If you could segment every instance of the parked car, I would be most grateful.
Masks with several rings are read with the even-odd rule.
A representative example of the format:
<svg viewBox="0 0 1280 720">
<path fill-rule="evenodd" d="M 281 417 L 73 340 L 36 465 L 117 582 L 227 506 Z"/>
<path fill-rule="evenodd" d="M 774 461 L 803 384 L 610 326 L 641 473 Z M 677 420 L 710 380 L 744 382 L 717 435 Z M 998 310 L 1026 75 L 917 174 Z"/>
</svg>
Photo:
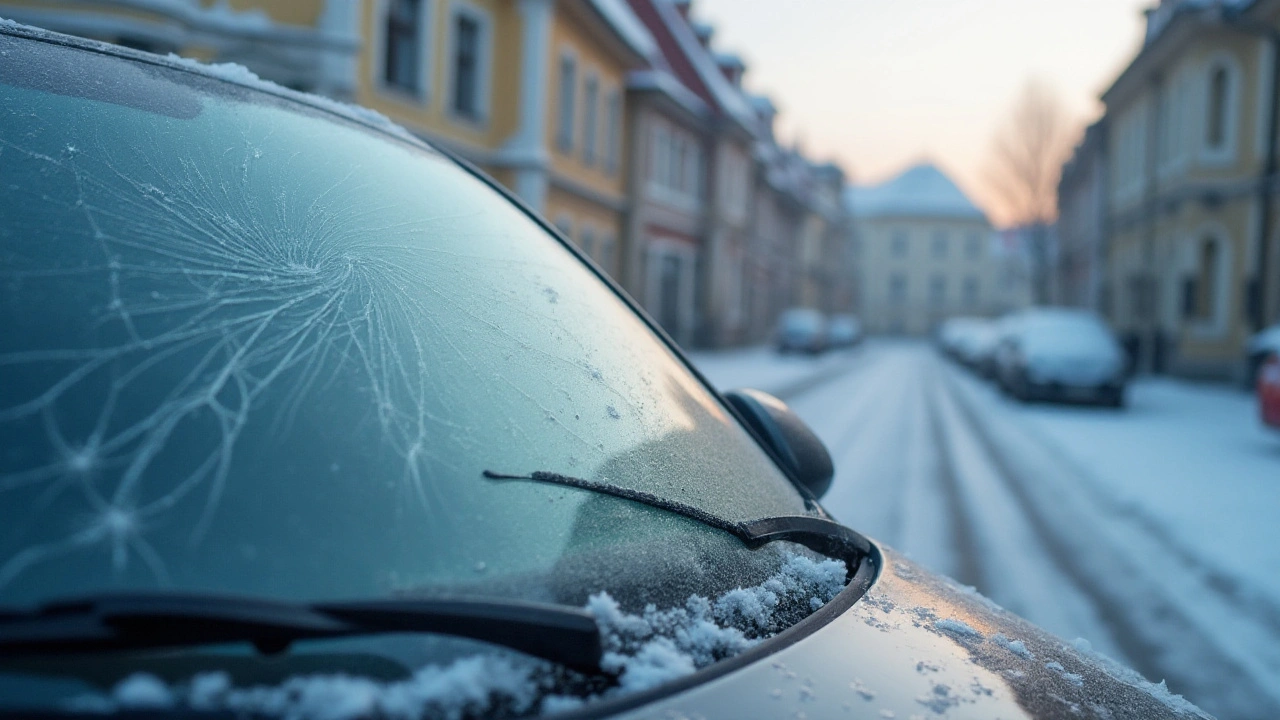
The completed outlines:
<svg viewBox="0 0 1280 720">
<path fill-rule="evenodd" d="M 972 328 L 988 321 L 981 318 L 971 317 L 954 317 L 944 321 L 939 325 L 935 334 L 935 341 L 939 350 L 946 356 L 959 360 L 959 346 Z"/>
<path fill-rule="evenodd" d="M 827 345 L 832 348 L 846 348 L 855 346 L 860 342 L 863 336 L 861 323 L 856 316 L 843 314 L 832 316 L 828 321 L 826 331 Z"/>
<path fill-rule="evenodd" d="M 1264 423 L 1273 427 L 1280 428 L 1280 350 L 1269 356 L 1263 363 L 1257 377 L 1257 389 L 1261 417 Z"/>
<path fill-rule="evenodd" d="M 1256 386 L 1261 369 L 1270 356 L 1280 352 L 1280 325 L 1274 325 L 1256 334 L 1249 340 L 1246 353 L 1246 383 L 1248 387 Z"/>
<path fill-rule="evenodd" d="M 885 717 L 960 709 L 968 717 L 1069 717 L 1081 708 L 1102 717 L 1178 718 L 1188 705 L 1083 647 L 1071 646 L 829 518 L 817 500 L 833 477 L 826 448 L 781 401 L 753 391 L 717 394 L 645 315 L 552 229 L 487 178 L 372 114 L 257 82 L 242 69 L 205 67 L 0 22 L 0 367 L 0 717 L 394 717 L 845 717 L 846 711 Z"/>
<path fill-rule="evenodd" d="M 990 377 L 995 353 L 1000 335 L 997 323 L 985 320 L 972 326 L 961 337 L 957 347 L 957 356 L 962 363 L 982 377 Z"/>
<path fill-rule="evenodd" d="M 1126 377 L 1124 352 L 1115 336 L 1102 320 L 1090 312 L 1058 308 L 1038 308 L 1017 313 L 1005 322 L 996 357 L 996 373 L 1002 388 L 1020 400 L 1090 401 L 1117 407 L 1124 405 Z"/>
<path fill-rule="evenodd" d="M 793 308 L 785 311 L 780 317 L 775 335 L 775 344 L 778 351 L 783 354 L 794 352 L 802 352 L 812 354 L 820 354 L 828 348 L 827 327 L 827 320 L 821 312 L 810 308 Z"/>
</svg>

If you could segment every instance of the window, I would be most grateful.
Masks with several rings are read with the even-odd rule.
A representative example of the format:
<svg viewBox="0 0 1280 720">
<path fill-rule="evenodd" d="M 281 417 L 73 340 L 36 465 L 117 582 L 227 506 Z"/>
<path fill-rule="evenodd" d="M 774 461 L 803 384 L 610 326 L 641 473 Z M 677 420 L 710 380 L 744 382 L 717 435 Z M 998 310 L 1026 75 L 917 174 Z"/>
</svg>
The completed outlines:
<svg viewBox="0 0 1280 720">
<path fill-rule="evenodd" d="M 557 216 L 554 222 L 555 227 L 567 238 L 573 240 L 573 225 L 572 220 L 567 214 L 562 214 Z"/>
<path fill-rule="evenodd" d="M 948 238 L 945 231 L 938 230 L 934 233 L 932 239 L 932 254 L 934 258 L 939 259 L 945 258 L 948 253 Z"/>
<path fill-rule="evenodd" d="M 651 165 L 651 178 L 657 185 L 665 185 L 665 180 L 668 174 L 669 158 L 669 149 L 671 140 L 670 133 L 664 125 L 656 125 L 654 129 Z"/>
<path fill-rule="evenodd" d="M 945 276 L 939 275 L 934 275 L 930 280 L 930 301 L 932 305 L 936 307 L 941 306 L 946 303 L 946 280 Z"/>
<path fill-rule="evenodd" d="M 979 297 L 979 283 L 977 277 L 969 276 L 964 279 L 962 292 L 963 294 L 963 302 L 965 306 L 971 308 L 978 305 Z"/>
<path fill-rule="evenodd" d="M 473 120 L 482 119 L 480 78 L 481 74 L 481 25 L 477 18 L 469 14 L 460 13 L 454 16 L 453 57 L 453 110 L 459 116 Z"/>
<path fill-rule="evenodd" d="M 703 156 L 701 147 L 695 139 L 690 144 L 690 151 L 686 158 L 685 174 L 687 191 L 691 196 L 698 197 L 702 196 L 702 172 Z"/>
<path fill-rule="evenodd" d="M 594 229 L 589 226 L 584 225 L 581 235 L 580 246 L 584 254 L 595 260 L 598 260 Z"/>
<path fill-rule="evenodd" d="M 615 265 L 616 251 L 616 244 L 614 239 L 611 235 L 605 234 L 600 237 L 599 242 L 599 253 L 598 260 L 600 265 L 608 274 L 613 275 L 616 271 Z"/>
<path fill-rule="evenodd" d="M 585 82 L 584 96 L 583 139 L 583 162 L 590 165 L 595 164 L 597 153 L 599 82 L 595 76 L 588 76 Z"/>
<path fill-rule="evenodd" d="M 1211 72 L 1210 79 L 1207 126 L 1206 127 L 1206 143 L 1212 149 L 1222 149 L 1226 143 L 1228 118 L 1228 106 L 1230 86 L 1230 79 L 1227 68 L 1219 66 Z"/>
<path fill-rule="evenodd" d="M 893 233 L 891 240 L 891 251 L 894 258 L 905 258 L 908 254 L 909 248 L 908 235 L 906 231 L 898 230 Z"/>
<path fill-rule="evenodd" d="M 572 151 L 574 140 L 574 117 L 575 119 L 577 70 L 576 60 L 570 55 L 561 56 L 559 76 L 559 95 L 557 141 L 558 148 L 567 153 Z"/>
<path fill-rule="evenodd" d="M 382 80 L 386 85 L 417 95 L 422 93 L 423 38 L 424 0 L 389 0 L 384 29 L 384 51 Z"/>
<path fill-rule="evenodd" d="M 966 237 L 965 246 L 966 256 L 970 259 L 979 259 L 982 255 L 982 238 L 980 234 L 976 233 L 971 233 Z"/>
<path fill-rule="evenodd" d="M 610 172 L 617 170 L 619 163 L 621 136 L 621 117 L 622 109 L 620 92 L 612 89 L 606 96 L 606 129 L 605 169 Z"/>
<path fill-rule="evenodd" d="M 890 277 L 889 294 L 889 299 L 896 304 L 900 304 L 905 302 L 907 293 L 907 279 L 903 274 L 897 273 Z"/>
<path fill-rule="evenodd" d="M 1194 279 L 1190 281 L 1189 286 L 1184 292 L 1190 297 L 1184 297 L 1184 310 L 1190 310 L 1189 316 L 1194 319 L 1204 321 L 1213 320 L 1215 316 L 1219 269 L 1221 261 L 1218 243 L 1213 239 L 1207 238 L 1202 241 L 1199 251 L 1197 272 Z"/>
</svg>

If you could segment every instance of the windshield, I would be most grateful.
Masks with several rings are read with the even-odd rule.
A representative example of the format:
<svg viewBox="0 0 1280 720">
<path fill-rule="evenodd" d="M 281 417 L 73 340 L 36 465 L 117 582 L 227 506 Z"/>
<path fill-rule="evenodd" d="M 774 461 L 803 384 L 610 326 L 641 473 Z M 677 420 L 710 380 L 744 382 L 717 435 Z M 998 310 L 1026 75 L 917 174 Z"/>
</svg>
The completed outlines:
<svg viewBox="0 0 1280 720">
<path fill-rule="evenodd" d="M 195 75 L 6 37 L 0 85 L 0 463 L 0 604 L 10 606 L 105 590 L 170 588 L 313 600 L 459 591 L 579 604 L 598 589 L 657 603 L 752 583 L 778 570 L 782 552 L 748 552 L 734 537 L 684 517 L 583 490 L 485 479 L 483 472 L 556 472 L 648 492 L 734 522 L 807 511 L 804 501 L 751 439 L 627 306 L 538 224 L 444 157 L 289 102 Z"/>
</svg>

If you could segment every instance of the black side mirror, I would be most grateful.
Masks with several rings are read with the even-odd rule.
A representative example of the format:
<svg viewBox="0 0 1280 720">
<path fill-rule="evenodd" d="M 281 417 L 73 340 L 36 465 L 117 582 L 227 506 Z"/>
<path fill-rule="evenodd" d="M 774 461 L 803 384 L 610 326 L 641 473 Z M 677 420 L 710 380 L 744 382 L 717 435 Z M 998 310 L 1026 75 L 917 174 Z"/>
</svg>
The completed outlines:
<svg viewBox="0 0 1280 720">
<path fill-rule="evenodd" d="M 785 403 L 773 396 L 757 390 L 743 389 L 725 393 L 725 398 L 746 423 L 751 431 L 765 444 L 794 482 L 806 488 L 816 497 L 821 497 L 830 487 L 834 473 L 833 462 L 825 445 L 813 432 Z"/>
</svg>

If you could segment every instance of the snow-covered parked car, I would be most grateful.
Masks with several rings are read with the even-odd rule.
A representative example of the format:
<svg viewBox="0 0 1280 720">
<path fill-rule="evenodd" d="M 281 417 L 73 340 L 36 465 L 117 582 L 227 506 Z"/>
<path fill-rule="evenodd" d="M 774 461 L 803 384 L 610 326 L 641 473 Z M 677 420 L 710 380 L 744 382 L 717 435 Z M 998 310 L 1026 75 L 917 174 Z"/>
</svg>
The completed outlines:
<svg viewBox="0 0 1280 720">
<path fill-rule="evenodd" d="M 1003 717 L 1184 717 L 1197 709 L 1077 643 L 1067 644 L 952 582 L 934 575 L 830 518 L 817 501 L 833 477 L 823 444 L 777 399 L 749 391 L 718 395 L 649 319 L 547 224 L 485 177 L 373 114 L 264 84 L 236 67 L 211 68 L 0 23 L 0 652 L 0 717 L 484 718 L 489 717 Z"/>
<path fill-rule="evenodd" d="M 1061 308 L 1035 308 L 1018 313 L 1007 321 L 996 354 L 996 373 L 1001 387 L 1020 400 L 1090 401 L 1117 407 L 1124 405 L 1126 377 L 1125 356 L 1120 344 L 1103 320 L 1091 312 Z"/>
<path fill-rule="evenodd" d="M 847 314 L 838 314 L 829 318 L 826 329 L 826 340 L 829 347 L 834 348 L 847 348 L 855 346 L 862 340 L 863 334 L 861 323 L 857 317 Z"/>
<path fill-rule="evenodd" d="M 827 319 L 820 311 L 810 308 L 791 308 L 781 313 L 775 333 L 775 345 L 779 353 L 801 352 L 811 354 L 820 354 L 828 348 L 827 330 L 828 326 Z"/>
<path fill-rule="evenodd" d="M 1280 325 L 1272 325 L 1251 337 L 1246 348 L 1246 377 L 1248 386 L 1252 387 L 1257 384 L 1259 374 L 1264 364 L 1272 355 L 1280 354 Z"/>
</svg>

